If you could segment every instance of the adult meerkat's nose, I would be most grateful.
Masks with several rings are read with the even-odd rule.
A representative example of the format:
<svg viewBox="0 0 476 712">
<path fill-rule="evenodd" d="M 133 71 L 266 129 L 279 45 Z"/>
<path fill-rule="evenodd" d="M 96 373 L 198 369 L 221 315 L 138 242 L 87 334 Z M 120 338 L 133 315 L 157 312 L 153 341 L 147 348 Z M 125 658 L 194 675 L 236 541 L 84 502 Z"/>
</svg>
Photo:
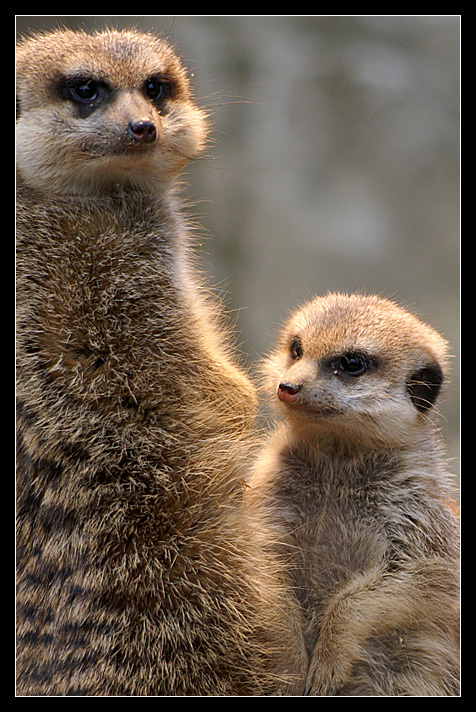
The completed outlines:
<svg viewBox="0 0 476 712">
<path fill-rule="evenodd" d="M 157 137 L 157 130 L 155 125 L 152 121 L 140 119 L 142 120 L 133 120 L 128 123 L 127 128 L 127 132 L 134 141 L 141 143 L 154 143 Z"/>
</svg>

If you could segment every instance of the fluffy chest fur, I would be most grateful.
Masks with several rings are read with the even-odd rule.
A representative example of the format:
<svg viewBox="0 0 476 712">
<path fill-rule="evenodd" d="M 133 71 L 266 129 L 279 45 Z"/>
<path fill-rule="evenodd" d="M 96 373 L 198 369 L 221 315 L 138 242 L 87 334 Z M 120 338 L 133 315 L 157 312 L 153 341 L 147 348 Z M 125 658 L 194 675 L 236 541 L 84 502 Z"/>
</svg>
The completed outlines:
<svg viewBox="0 0 476 712">
<path fill-rule="evenodd" d="M 291 575 L 298 598 L 312 628 L 318 625 L 321 613 L 335 592 L 355 575 L 372 569 L 397 570 L 400 563 L 414 556 L 453 555 L 452 544 L 455 536 L 454 527 L 445 510 L 443 489 L 438 492 L 432 477 L 423 471 L 416 476 L 418 465 L 411 453 L 389 451 L 353 457 L 334 457 L 317 453 L 303 443 L 285 447 L 280 453 L 280 467 L 268 484 L 266 494 L 267 510 L 284 537 Z"/>
<path fill-rule="evenodd" d="M 35 206 L 33 192 L 19 190 L 18 236 L 18 479 L 19 635 L 22 641 L 21 673 L 26 662 L 29 678 L 42 681 L 30 689 L 67 693 L 110 692 L 206 690 L 209 683 L 194 649 L 199 646 L 215 657 L 217 626 L 227 655 L 241 657 L 233 629 L 242 615 L 236 595 L 247 601 L 252 596 L 247 572 L 248 534 L 236 518 L 240 509 L 242 460 L 246 457 L 254 404 L 240 387 L 247 380 L 228 362 L 211 358 L 208 333 L 213 327 L 188 305 L 186 277 L 176 239 L 187 241 L 178 217 L 167 211 L 165 203 L 135 195 L 118 194 L 104 202 L 58 199 Z M 157 661 L 177 672 L 177 678 L 170 679 Z M 227 683 L 213 682 L 210 689 L 225 690 Z"/>
</svg>

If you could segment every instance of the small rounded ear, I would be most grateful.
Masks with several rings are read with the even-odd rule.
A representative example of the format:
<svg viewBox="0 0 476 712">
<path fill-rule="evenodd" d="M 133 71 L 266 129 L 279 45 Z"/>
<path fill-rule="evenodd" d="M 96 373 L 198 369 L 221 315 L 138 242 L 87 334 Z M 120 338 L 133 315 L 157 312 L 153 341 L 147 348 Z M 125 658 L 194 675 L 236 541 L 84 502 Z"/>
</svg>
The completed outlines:
<svg viewBox="0 0 476 712">
<path fill-rule="evenodd" d="M 420 412 L 426 412 L 432 408 L 439 394 L 443 380 L 443 373 L 441 368 L 437 363 L 433 363 L 414 372 L 407 381 L 406 387 L 415 408 Z"/>
</svg>

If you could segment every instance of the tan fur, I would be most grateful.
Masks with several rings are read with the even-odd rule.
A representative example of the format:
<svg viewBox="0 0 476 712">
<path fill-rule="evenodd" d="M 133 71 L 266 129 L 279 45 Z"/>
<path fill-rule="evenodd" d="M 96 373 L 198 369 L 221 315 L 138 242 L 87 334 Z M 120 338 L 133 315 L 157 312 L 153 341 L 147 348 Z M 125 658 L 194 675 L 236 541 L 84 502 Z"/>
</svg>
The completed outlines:
<svg viewBox="0 0 476 712">
<path fill-rule="evenodd" d="M 279 582 L 269 559 L 262 559 L 266 532 L 255 533 L 242 512 L 243 471 L 252 443 L 256 400 L 254 390 L 230 349 L 230 335 L 222 323 L 221 308 L 203 286 L 192 263 L 191 233 L 174 194 L 174 179 L 184 163 L 202 150 L 207 133 L 205 116 L 192 99 L 186 73 L 172 49 L 160 39 L 134 32 L 108 31 L 94 35 L 61 31 L 28 39 L 18 47 L 18 310 L 18 695 L 253 695 L 274 693 L 294 664 L 288 641 L 296 636 L 288 627 Z M 166 83 L 166 98 L 156 106 L 146 92 L 151 77 Z M 103 94 L 98 104 L 72 100 L 72 91 L 91 96 L 91 79 Z M 135 128 L 148 126 L 150 140 L 143 142 Z"/>
<path fill-rule="evenodd" d="M 459 695 L 459 572 L 458 520 L 453 516 L 449 480 L 433 419 L 441 382 L 447 379 L 447 345 L 439 334 L 393 302 L 372 296 L 332 294 L 312 301 L 292 315 L 282 332 L 278 346 L 263 366 L 265 388 L 278 402 L 284 421 L 266 441 L 249 483 L 248 505 L 255 518 L 267 520 L 274 528 L 287 564 L 289 579 L 301 608 L 302 636 L 309 655 L 302 694 L 349 696 L 446 696 Z M 360 373 L 349 373 L 360 364 L 366 365 Z"/>
</svg>

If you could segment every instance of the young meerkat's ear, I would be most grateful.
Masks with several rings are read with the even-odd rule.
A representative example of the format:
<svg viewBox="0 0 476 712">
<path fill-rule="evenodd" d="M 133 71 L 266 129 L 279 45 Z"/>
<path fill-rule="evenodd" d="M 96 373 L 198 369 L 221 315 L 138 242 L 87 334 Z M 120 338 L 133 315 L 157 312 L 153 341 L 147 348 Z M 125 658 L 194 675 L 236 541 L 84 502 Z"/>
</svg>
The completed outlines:
<svg viewBox="0 0 476 712">
<path fill-rule="evenodd" d="M 418 411 L 422 413 L 429 411 L 434 405 L 439 394 L 444 379 L 441 367 L 436 363 L 431 363 L 426 366 L 413 372 L 407 381 L 406 387 L 413 404 Z"/>
</svg>

